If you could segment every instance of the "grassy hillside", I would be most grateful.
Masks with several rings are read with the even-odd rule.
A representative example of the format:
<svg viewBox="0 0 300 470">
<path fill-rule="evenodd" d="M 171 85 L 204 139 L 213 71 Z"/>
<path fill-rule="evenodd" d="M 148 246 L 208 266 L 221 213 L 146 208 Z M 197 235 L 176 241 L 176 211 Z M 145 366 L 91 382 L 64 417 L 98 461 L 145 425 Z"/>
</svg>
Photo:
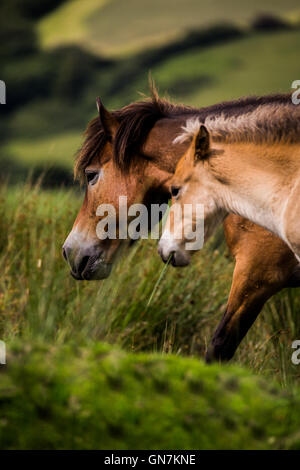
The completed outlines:
<svg viewBox="0 0 300 470">
<path fill-rule="evenodd" d="M 196 106 L 205 106 L 226 99 L 232 99 L 251 94 L 264 94 L 278 92 L 288 92 L 293 80 L 300 76 L 300 64 L 298 59 L 300 43 L 300 30 L 268 33 L 258 33 L 208 48 L 199 47 L 192 50 L 179 53 L 172 57 L 168 57 L 152 68 L 152 73 L 162 94 L 167 93 L 177 101 Z M 65 102 L 51 103 L 47 100 L 39 105 L 35 102 L 24 106 L 14 113 L 10 126 L 11 130 L 11 137 L 4 146 L 2 152 L 6 156 L 16 159 L 20 163 L 30 166 L 42 162 L 46 164 L 56 163 L 71 168 L 73 164 L 73 156 L 80 143 L 85 124 L 96 112 L 94 101 L 99 94 L 108 107 L 117 108 L 139 98 L 138 91 L 148 94 L 148 68 L 139 67 L 129 81 L 121 78 L 135 68 L 134 59 L 125 63 L 104 72 L 97 73 L 79 102 L 72 104 Z M 108 91 L 115 80 L 116 90 Z M 74 129 L 74 115 L 80 125 L 76 121 Z"/>
<path fill-rule="evenodd" d="M 9 85 L 5 119 L 3 123 L 0 157 L 4 162 L 9 162 L 9 172 L 14 179 L 13 165 L 18 169 L 17 173 L 26 177 L 27 170 L 36 166 L 43 167 L 56 166 L 71 170 L 73 163 L 73 156 L 81 142 L 81 135 L 87 123 L 95 114 L 95 99 L 98 94 L 109 108 L 118 108 L 140 97 L 139 92 L 148 94 L 148 73 L 150 69 L 162 95 L 167 93 L 178 102 L 199 106 L 203 106 L 245 95 L 289 91 L 291 83 L 300 75 L 298 55 L 300 43 L 300 27 L 292 27 L 290 22 L 278 29 L 260 31 L 250 26 L 249 20 L 260 10 L 259 2 L 240 2 L 228 0 L 225 7 L 221 0 L 200 2 L 193 0 L 176 2 L 176 8 L 171 9 L 169 0 L 162 2 L 105 0 L 101 1 L 89 0 L 84 2 L 73 0 L 66 2 L 41 18 L 25 25 L 31 32 L 30 48 L 24 55 L 22 37 L 16 45 L 15 57 L 9 55 L 4 62 L 3 78 Z M 265 2 L 264 8 L 297 20 L 297 2 L 285 1 Z M 17 24 L 27 39 L 29 33 L 23 31 L 24 19 L 18 17 Z M 123 49 L 131 52 L 126 55 L 120 53 Z M 87 52 L 92 44 L 93 55 Z M 34 31 L 39 31 L 38 37 L 34 37 Z"/>
<path fill-rule="evenodd" d="M 176 0 L 176 7 L 173 0 L 87 0 L 83 2 L 79 0 L 71 0 L 52 13 L 43 18 L 38 26 L 39 37 L 43 47 L 52 47 L 64 44 L 75 43 L 102 55 L 119 55 L 125 53 L 131 53 L 149 46 L 158 45 L 181 35 L 188 30 L 195 29 L 222 21 L 247 23 L 259 12 L 272 12 L 276 14 L 289 14 L 300 9 L 298 0 L 265 0 L 262 7 L 261 1 L 255 0 L 250 2 L 233 0 L 201 0 Z"/>
<path fill-rule="evenodd" d="M 74 162 L 74 155 L 82 141 L 82 132 L 70 132 L 58 133 L 54 135 L 42 136 L 39 138 L 25 138 L 13 139 L 3 146 L 3 154 L 12 155 L 16 162 L 26 165 L 29 168 L 39 164 L 44 163 L 45 167 L 57 164 L 65 166 L 71 170 Z"/>
<path fill-rule="evenodd" d="M 155 66 L 151 70 L 161 92 L 167 93 L 178 102 L 183 102 L 195 106 L 206 106 L 224 100 L 233 99 L 253 94 L 257 95 L 280 92 L 289 92 L 293 80 L 300 75 L 300 65 L 298 59 L 298 49 L 300 45 L 300 30 L 270 33 L 255 33 L 223 44 L 207 47 L 199 47 L 192 50 L 179 53 Z M 137 98 L 137 90 L 147 93 L 147 78 L 146 73 L 142 72 L 115 97 L 110 100 L 114 108 L 120 106 L 120 96 L 125 103 Z"/>
<path fill-rule="evenodd" d="M 280 92 L 289 92 L 294 78 L 300 76 L 300 66 L 297 49 L 300 45 L 300 31 L 280 32 L 267 35 L 258 34 L 232 42 L 203 50 L 199 49 L 168 60 L 160 66 L 153 69 L 153 73 L 161 89 L 169 91 L 172 96 L 179 96 L 179 99 L 192 105 L 205 106 L 219 101 L 237 98 L 241 96 L 257 94 L 257 95 Z"/>
<path fill-rule="evenodd" d="M 83 348 L 73 345 L 50 348 L 40 344 L 17 344 L 11 347 L 8 358 L 9 366 L 1 371 L 0 396 L 0 441 L 2 449 L 192 449 L 299 449 L 299 392 L 293 396 L 281 392 L 274 384 L 258 378 L 236 367 L 206 366 L 200 361 L 172 356 L 128 354 L 99 343 Z"/>
</svg>

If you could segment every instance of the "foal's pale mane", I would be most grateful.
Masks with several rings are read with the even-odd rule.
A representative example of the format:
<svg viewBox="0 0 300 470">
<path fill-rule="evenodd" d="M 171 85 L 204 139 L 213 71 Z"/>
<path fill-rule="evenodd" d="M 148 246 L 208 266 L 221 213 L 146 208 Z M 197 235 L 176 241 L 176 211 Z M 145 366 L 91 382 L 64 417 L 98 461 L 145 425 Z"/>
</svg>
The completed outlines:
<svg viewBox="0 0 300 470">
<path fill-rule="evenodd" d="M 291 103 L 279 104 L 273 103 L 260 105 L 252 111 L 244 114 L 229 116 L 225 116 L 223 113 L 218 116 L 208 116 L 202 121 L 196 116 L 187 120 L 186 125 L 182 127 L 183 132 L 174 139 L 173 143 L 176 144 L 192 140 L 192 137 L 199 131 L 201 124 L 205 125 L 209 131 L 214 141 L 232 143 L 236 142 L 255 143 L 265 143 L 281 142 L 296 143 L 300 142 L 300 106 L 296 106 Z"/>
<path fill-rule="evenodd" d="M 136 158 L 142 158 L 142 148 L 147 138 L 150 131 L 157 121 L 163 118 L 190 117 L 198 117 L 203 122 L 207 119 L 212 119 L 218 116 L 223 116 L 225 120 L 249 113 L 261 106 L 274 104 L 279 107 L 285 105 L 291 101 L 290 95 L 286 94 L 282 94 L 257 97 L 248 97 L 232 101 L 219 103 L 211 106 L 198 109 L 186 106 L 173 104 L 166 100 L 159 97 L 157 92 L 154 87 L 151 90 L 151 98 L 147 100 L 135 102 L 118 110 L 111 112 L 119 122 L 119 127 L 115 136 L 113 146 L 113 156 L 116 166 L 123 171 L 128 171 L 131 165 Z M 104 148 L 107 141 L 105 133 L 102 128 L 98 116 L 89 123 L 85 133 L 85 139 L 77 155 L 74 168 L 74 174 L 76 178 L 83 178 L 84 170 L 95 157 L 99 158 L 100 162 L 102 157 Z"/>
</svg>

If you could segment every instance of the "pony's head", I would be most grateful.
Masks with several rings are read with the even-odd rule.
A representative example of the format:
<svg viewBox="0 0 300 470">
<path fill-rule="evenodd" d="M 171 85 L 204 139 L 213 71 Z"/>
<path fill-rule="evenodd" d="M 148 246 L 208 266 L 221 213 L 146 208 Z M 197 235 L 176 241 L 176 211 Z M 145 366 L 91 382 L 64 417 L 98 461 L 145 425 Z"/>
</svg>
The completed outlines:
<svg viewBox="0 0 300 470">
<path fill-rule="evenodd" d="M 172 204 L 159 245 L 159 253 L 165 263 L 169 258 L 174 266 L 185 266 L 190 263 L 191 255 L 202 247 L 204 242 L 211 234 L 224 217 L 223 211 L 219 209 L 215 201 L 213 192 L 211 188 L 213 178 L 208 169 L 214 156 L 218 151 L 211 147 L 210 135 L 206 127 L 198 121 L 198 119 L 188 120 L 184 133 L 175 139 L 175 144 L 187 139 L 192 138 L 191 144 L 179 161 L 174 175 L 170 182 L 170 191 L 172 195 Z"/>
<path fill-rule="evenodd" d="M 143 204 L 147 207 L 152 203 L 158 203 L 167 202 L 169 197 L 168 180 L 171 175 L 168 164 L 165 160 L 161 162 L 161 154 L 165 152 L 165 146 L 162 142 L 161 133 L 163 132 L 167 140 L 168 135 L 164 127 L 164 121 L 158 124 L 152 129 L 154 124 L 164 116 L 163 104 L 158 98 L 152 100 L 134 103 L 117 111 L 108 112 L 98 99 L 99 116 L 91 121 L 87 128 L 83 145 L 79 152 L 75 166 L 75 176 L 85 183 L 86 188 L 84 202 L 77 216 L 72 229 L 63 246 L 63 254 L 71 269 L 71 273 L 75 279 L 82 280 L 103 279 L 109 276 L 112 265 L 120 246 L 131 242 L 120 237 L 120 202 L 126 200 L 127 208 L 136 203 Z M 108 215 L 113 215 L 115 222 L 114 234 L 107 235 L 107 227 L 101 225 L 101 220 L 107 219 Z M 151 142 L 146 145 L 145 139 L 151 130 Z M 175 138 L 173 130 L 168 140 Z M 130 222 L 129 216 L 126 223 Z M 152 154 L 158 157 L 152 158 Z"/>
</svg>

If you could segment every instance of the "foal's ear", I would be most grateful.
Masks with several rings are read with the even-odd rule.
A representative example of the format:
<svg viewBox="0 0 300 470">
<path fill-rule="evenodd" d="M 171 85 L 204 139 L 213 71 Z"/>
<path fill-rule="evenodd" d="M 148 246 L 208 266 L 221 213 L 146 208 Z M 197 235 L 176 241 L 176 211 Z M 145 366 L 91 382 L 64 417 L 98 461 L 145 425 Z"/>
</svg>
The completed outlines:
<svg viewBox="0 0 300 470">
<path fill-rule="evenodd" d="M 96 100 L 97 110 L 98 108 L 99 118 L 100 124 L 106 135 L 107 139 L 111 141 L 115 134 L 119 123 L 112 113 L 107 110 L 104 106 L 99 97 Z"/>
<path fill-rule="evenodd" d="M 210 139 L 208 129 L 203 125 L 202 124 L 195 138 L 194 144 L 195 148 L 194 153 L 195 161 L 201 160 L 206 158 L 208 156 L 210 148 Z"/>
</svg>

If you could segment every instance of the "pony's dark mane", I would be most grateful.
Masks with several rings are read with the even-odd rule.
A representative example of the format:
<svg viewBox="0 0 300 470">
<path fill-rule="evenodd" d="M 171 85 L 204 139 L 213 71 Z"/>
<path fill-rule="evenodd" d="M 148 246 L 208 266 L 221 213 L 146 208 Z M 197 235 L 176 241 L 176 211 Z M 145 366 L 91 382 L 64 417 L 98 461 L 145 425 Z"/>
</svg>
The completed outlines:
<svg viewBox="0 0 300 470">
<path fill-rule="evenodd" d="M 150 131 L 157 121 L 163 118 L 170 117 L 175 117 L 179 115 L 192 115 L 197 113 L 197 109 L 182 105 L 175 105 L 164 99 L 159 98 L 156 90 L 152 90 L 152 97 L 144 101 L 138 101 L 113 112 L 112 113 L 119 123 L 118 129 L 114 138 L 113 149 L 114 161 L 118 168 L 125 171 L 129 169 L 132 160 L 144 143 Z M 82 146 L 77 153 L 74 170 L 74 174 L 76 178 L 81 178 L 83 171 L 93 159 L 94 157 L 98 156 L 101 162 L 101 154 L 107 141 L 106 135 L 98 117 L 90 121 L 84 134 L 85 138 Z"/>
<path fill-rule="evenodd" d="M 123 171 L 128 171 L 133 161 L 140 153 L 150 131 L 158 120 L 165 118 L 171 118 L 191 116 L 197 117 L 203 122 L 207 117 L 223 115 L 225 118 L 237 116 L 253 111 L 257 107 L 266 104 L 274 104 L 281 105 L 291 103 L 291 94 L 281 94 L 258 97 L 254 96 L 217 104 L 210 106 L 198 109 L 182 105 L 176 105 L 166 100 L 159 97 L 156 91 L 152 89 L 152 96 L 149 100 L 135 102 L 112 113 L 119 123 L 113 144 L 113 156 L 116 166 Z M 101 126 L 98 116 L 90 122 L 85 132 L 85 139 L 82 146 L 79 151 L 76 159 L 74 171 L 75 177 L 82 177 L 84 170 L 94 157 L 98 156 L 101 162 L 101 155 L 107 140 L 104 130 Z"/>
</svg>

